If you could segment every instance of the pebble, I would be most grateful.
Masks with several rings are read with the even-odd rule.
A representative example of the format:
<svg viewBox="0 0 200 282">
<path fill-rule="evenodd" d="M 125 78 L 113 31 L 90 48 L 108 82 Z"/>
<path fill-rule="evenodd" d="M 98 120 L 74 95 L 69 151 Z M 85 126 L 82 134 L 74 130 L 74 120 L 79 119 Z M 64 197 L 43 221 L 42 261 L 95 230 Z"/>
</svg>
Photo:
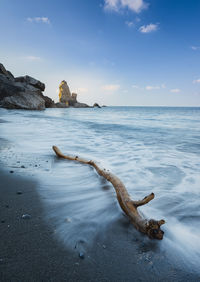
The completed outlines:
<svg viewBox="0 0 200 282">
<path fill-rule="evenodd" d="M 6 208 L 10 208 L 9 207 L 8 203 L 7 205 L 5 205 Z"/>
<path fill-rule="evenodd" d="M 83 259 L 84 259 L 85 256 L 83 252 L 80 252 L 79 255 L 80 258 Z"/>
<path fill-rule="evenodd" d="M 22 191 L 17 191 L 16 194 L 21 195 L 22 193 Z"/>
<path fill-rule="evenodd" d="M 65 221 L 69 223 L 71 222 L 71 219 L 70 218 L 66 218 Z"/>
<path fill-rule="evenodd" d="M 20 161 L 17 161 L 17 163 L 20 163 Z"/>
<path fill-rule="evenodd" d="M 37 164 L 34 166 L 37 167 Z"/>
<path fill-rule="evenodd" d="M 23 216 L 22 214 L 22 219 L 25 219 L 26 220 L 31 218 L 32 217 L 28 214 L 24 214 Z"/>
<path fill-rule="evenodd" d="M 101 246 L 105 249 L 106 249 L 106 246 L 104 245 Z"/>
<path fill-rule="evenodd" d="M 10 173 L 14 173 L 13 169 L 12 171 L 11 169 Z"/>
<path fill-rule="evenodd" d="M 22 164 L 21 168 L 25 168 L 24 164 L 23 166 Z"/>
<path fill-rule="evenodd" d="M 1 220 L 1 223 L 5 223 L 5 220 Z"/>
</svg>

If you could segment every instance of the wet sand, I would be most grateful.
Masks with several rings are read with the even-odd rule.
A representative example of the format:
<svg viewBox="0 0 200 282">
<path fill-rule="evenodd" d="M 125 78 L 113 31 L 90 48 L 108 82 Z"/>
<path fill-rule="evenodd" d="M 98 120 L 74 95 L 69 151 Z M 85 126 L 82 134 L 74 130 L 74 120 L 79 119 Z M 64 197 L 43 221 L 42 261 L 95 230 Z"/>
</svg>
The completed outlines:
<svg viewBox="0 0 200 282">
<path fill-rule="evenodd" d="M 83 253 L 84 258 L 79 257 L 79 248 L 69 249 L 56 239 L 54 222 L 48 222 L 44 221 L 44 212 L 42 203 L 37 190 L 38 183 L 31 179 L 23 178 L 7 171 L 0 171 L 0 189 L 1 193 L 0 204 L 0 231 L 1 235 L 0 246 L 0 281 L 198 281 L 200 278 L 197 274 L 189 273 L 180 268 L 175 268 L 173 264 L 168 261 L 164 254 L 157 250 L 159 242 L 152 242 L 131 227 L 126 217 L 122 217 L 117 220 L 106 230 L 106 234 L 97 236 L 94 243 L 90 249 Z M 30 215 L 30 218 L 24 219 L 21 217 L 25 214 Z M 137 240 L 143 236 L 143 240 Z"/>
</svg>

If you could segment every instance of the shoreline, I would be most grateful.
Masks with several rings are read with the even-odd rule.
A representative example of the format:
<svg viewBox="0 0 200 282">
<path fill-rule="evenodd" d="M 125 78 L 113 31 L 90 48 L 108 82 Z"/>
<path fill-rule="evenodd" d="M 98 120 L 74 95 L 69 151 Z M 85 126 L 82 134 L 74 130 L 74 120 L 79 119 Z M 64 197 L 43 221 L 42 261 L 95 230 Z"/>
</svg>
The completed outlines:
<svg viewBox="0 0 200 282">
<path fill-rule="evenodd" d="M 54 232 L 54 223 L 44 221 L 44 211 L 42 203 L 37 190 L 38 183 L 36 181 L 9 173 L 9 171 L 0 171 L 0 176 L 1 182 L 0 187 L 2 196 L 1 199 L 1 234 L 0 247 L 1 251 L 0 262 L 0 280 L 3 281 L 134 281 L 197 281 L 200 277 L 196 274 L 188 273 L 176 268 L 173 264 L 166 260 L 165 255 L 156 250 L 159 246 L 159 242 L 138 238 L 143 235 L 139 233 L 131 227 L 126 217 L 118 218 L 102 237 L 100 233 L 95 239 L 94 243 L 91 248 L 85 251 L 83 259 L 79 257 L 79 250 L 74 249 L 74 251 L 67 249 L 61 242 L 56 239 Z M 29 214 L 31 218 L 25 219 L 22 218 L 23 214 Z"/>
<path fill-rule="evenodd" d="M 0 175 L 0 190 L 1 194 L 0 203 L 0 232 L 1 236 L 0 245 L 1 252 L 0 257 L 0 281 L 99 281 L 111 281 L 115 282 L 136 281 L 181 281 L 196 281 L 200 280 L 200 274 L 189 269 L 189 265 L 187 271 L 184 264 L 175 257 L 173 261 L 169 256 L 171 250 L 167 253 L 160 248 L 162 242 L 149 239 L 145 236 L 134 229 L 125 216 L 121 213 L 105 228 L 95 236 L 93 243 L 88 246 L 86 242 L 77 241 L 77 247 L 68 243 L 69 247 L 65 245 L 56 232 L 56 221 L 46 216 L 49 213 L 48 206 L 43 203 L 43 195 L 39 193 L 40 189 L 40 177 L 33 172 L 37 169 L 45 173 L 46 160 L 50 161 L 51 155 L 47 152 L 38 159 L 38 152 L 32 151 L 26 151 L 23 156 L 19 147 L 16 156 L 14 148 L 16 144 L 14 140 L 5 139 L 3 135 L 0 139 L 0 149 L 5 150 L 1 164 Z M 56 185 L 63 186 L 63 179 L 67 176 L 63 174 Z M 22 215 L 30 214 L 30 218 L 23 219 Z M 4 120 L 3 114 L 0 123 L 11 122 Z M 77 231 L 81 236 L 82 229 L 80 227 Z M 20 161 L 19 167 L 11 166 L 19 162 Z M 83 252 L 84 259 L 78 255 Z M 20 167 L 25 164 L 26 170 Z M 24 135 L 19 135 L 21 140 Z M 47 178 L 50 171 L 46 172 Z M 15 173 L 10 173 L 11 169 Z M 48 189 L 48 193 L 53 192 Z M 172 257 L 175 255 L 171 252 Z M 30 176 L 33 173 L 34 177 Z"/>
</svg>

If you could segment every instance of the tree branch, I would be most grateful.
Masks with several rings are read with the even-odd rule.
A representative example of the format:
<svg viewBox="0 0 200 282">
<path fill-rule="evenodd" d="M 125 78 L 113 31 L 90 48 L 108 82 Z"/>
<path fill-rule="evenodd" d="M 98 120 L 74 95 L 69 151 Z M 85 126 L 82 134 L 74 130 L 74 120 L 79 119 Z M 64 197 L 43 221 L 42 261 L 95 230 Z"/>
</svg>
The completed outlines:
<svg viewBox="0 0 200 282">
<path fill-rule="evenodd" d="M 100 165 L 95 162 L 91 160 L 86 160 L 77 156 L 71 156 L 65 155 L 55 146 L 52 147 L 58 157 L 79 162 L 85 164 L 93 166 L 99 175 L 102 176 L 110 182 L 111 182 L 116 192 L 117 198 L 120 206 L 124 212 L 129 218 L 136 229 L 143 233 L 147 234 L 149 238 L 153 239 L 157 239 L 162 240 L 164 233 L 159 227 L 166 222 L 163 219 L 158 221 L 153 219 L 147 220 L 138 212 L 137 207 L 141 206 L 146 204 L 154 198 L 154 192 L 144 198 L 143 200 L 133 201 L 130 196 L 124 185 L 120 179 L 112 173 L 104 168 L 100 167 Z"/>
</svg>

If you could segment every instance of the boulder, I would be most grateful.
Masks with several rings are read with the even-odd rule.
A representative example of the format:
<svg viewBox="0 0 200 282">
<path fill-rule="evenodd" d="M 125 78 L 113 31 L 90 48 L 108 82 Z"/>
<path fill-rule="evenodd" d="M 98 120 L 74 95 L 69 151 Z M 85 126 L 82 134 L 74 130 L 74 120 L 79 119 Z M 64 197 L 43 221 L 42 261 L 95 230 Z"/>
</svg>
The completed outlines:
<svg viewBox="0 0 200 282">
<path fill-rule="evenodd" d="M 45 89 L 45 84 L 41 82 L 40 81 L 33 78 L 27 75 L 25 76 L 16 77 L 15 80 L 17 82 L 23 83 L 25 85 L 30 85 L 42 91 L 46 90 Z"/>
<path fill-rule="evenodd" d="M 43 96 L 43 98 L 45 102 L 45 108 L 55 108 L 56 107 L 54 102 L 51 98 L 47 96 Z"/>
<path fill-rule="evenodd" d="M 0 75 L 0 103 L 5 97 L 10 96 L 11 96 L 17 93 L 22 92 L 24 91 L 24 87 L 22 85 L 18 85 L 11 79 L 5 75 L 1 74 Z"/>
<path fill-rule="evenodd" d="M 60 103 L 56 103 L 55 106 L 57 108 L 69 108 L 69 105 L 68 104 L 59 102 Z"/>
<path fill-rule="evenodd" d="M 14 80 L 14 77 L 10 71 L 7 71 L 3 65 L 3 64 L 0 63 L 0 74 L 3 75 L 9 79 Z"/>
<path fill-rule="evenodd" d="M 98 103 L 94 103 L 93 107 L 101 108 L 101 105 L 100 107 Z"/>
<path fill-rule="evenodd" d="M 72 93 L 71 97 L 71 101 L 74 103 L 78 102 L 77 101 L 77 94 L 76 93 Z"/>
<path fill-rule="evenodd" d="M 53 100 L 46 96 L 44 96 L 42 92 L 45 88 L 45 84 L 36 79 L 29 76 L 28 75 L 14 78 L 14 76 L 8 71 L 5 68 L 1 63 L 0 66 L 0 106 L 10 109 L 16 109 L 39 110 L 43 110 L 47 107 L 53 107 L 54 105 Z"/>
<path fill-rule="evenodd" d="M 72 106 L 75 108 L 88 108 L 91 106 L 88 106 L 88 105 L 84 103 L 77 102 Z"/>
<path fill-rule="evenodd" d="M 45 102 L 43 98 L 38 95 L 33 95 L 33 93 L 31 92 L 22 92 L 15 95 L 9 96 L 4 98 L 1 104 L 2 107 L 9 109 L 16 109 L 35 110 L 44 110 L 45 108 Z"/>
</svg>

